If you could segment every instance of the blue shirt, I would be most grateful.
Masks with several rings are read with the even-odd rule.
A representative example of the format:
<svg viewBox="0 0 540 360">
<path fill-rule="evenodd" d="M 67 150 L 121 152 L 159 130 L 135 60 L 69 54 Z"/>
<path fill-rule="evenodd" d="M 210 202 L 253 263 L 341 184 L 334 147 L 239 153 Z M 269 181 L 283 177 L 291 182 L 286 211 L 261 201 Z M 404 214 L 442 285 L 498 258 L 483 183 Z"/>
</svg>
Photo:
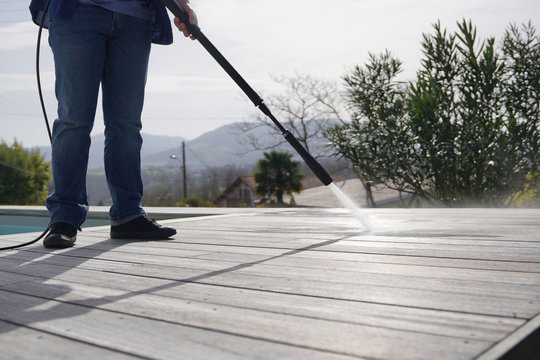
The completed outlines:
<svg viewBox="0 0 540 360">
<path fill-rule="evenodd" d="M 141 18 L 145 20 L 151 21 L 152 17 L 150 9 L 148 0 L 79 0 L 79 3 L 99 6 L 108 10 L 122 14 L 136 17 Z"/>
<path fill-rule="evenodd" d="M 149 4 L 152 24 L 153 26 L 153 34 L 152 43 L 161 44 L 167 45 L 172 43 L 173 39 L 171 23 L 165 7 L 160 0 L 149 0 Z M 79 0 L 51 0 L 44 25 L 46 28 L 48 25 L 48 16 L 58 16 L 66 18 L 71 18 L 75 12 L 79 4 Z M 30 10 L 34 23 L 39 25 L 47 0 L 32 0 L 30 4 Z"/>
</svg>

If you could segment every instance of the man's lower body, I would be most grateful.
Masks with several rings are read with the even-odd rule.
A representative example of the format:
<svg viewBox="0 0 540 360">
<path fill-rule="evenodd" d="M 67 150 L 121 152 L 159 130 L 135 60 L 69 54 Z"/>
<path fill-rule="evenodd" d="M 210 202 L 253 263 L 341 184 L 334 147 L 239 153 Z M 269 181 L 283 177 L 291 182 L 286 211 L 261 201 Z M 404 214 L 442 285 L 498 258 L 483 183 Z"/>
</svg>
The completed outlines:
<svg viewBox="0 0 540 360">
<path fill-rule="evenodd" d="M 103 110 L 105 129 L 104 162 L 107 181 L 113 203 L 109 214 L 112 222 L 111 236 L 127 238 L 121 233 L 133 235 L 156 230 L 153 237 L 166 238 L 176 233 L 173 229 L 163 232 L 161 227 L 155 223 L 139 224 L 147 216 L 141 205 L 143 190 L 141 175 L 140 152 L 142 144 L 141 131 L 141 116 L 152 33 L 151 23 L 142 19 L 112 12 L 99 7 L 80 4 L 72 19 L 51 17 L 49 31 L 49 42 L 54 55 L 56 78 L 56 94 L 58 102 L 58 118 L 53 124 L 52 163 L 54 191 L 47 199 L 46 205 L 50 213 L 50 227 L 61 234 L 44 240 L 45 247 L 70 247 L 68 239 L 74 228 L 79 230 L 87 215 L 88 205 L 86 190 L 86 176 L 91 133 L 96 111 L 99 90 L 102 86 Z M 137 223 L 136 229 L 131 229 L 126 225 L 133 221 Z M 149 233 L 142 235 L 152 237 Z"/>
</svg>

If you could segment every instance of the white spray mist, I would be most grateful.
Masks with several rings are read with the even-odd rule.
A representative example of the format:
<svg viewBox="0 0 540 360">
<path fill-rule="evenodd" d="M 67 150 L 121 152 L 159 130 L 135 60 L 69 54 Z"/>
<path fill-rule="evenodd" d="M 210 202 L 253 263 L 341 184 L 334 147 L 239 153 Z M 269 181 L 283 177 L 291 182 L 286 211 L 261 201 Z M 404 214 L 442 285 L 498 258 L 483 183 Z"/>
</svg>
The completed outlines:
<svg viewBox="0 0 540 360">
<path fill-rule="evenodd" d="M 364 228 L 364 230 L 368 232 L 372 230 L 372 227 L 368 219 L 362 212 L 358 206 L 333 182 L 328 185 L 335 195 L 341 204 L 350 211 L 351 215 L 357 219 L 361 223 Z"/>
</svg>

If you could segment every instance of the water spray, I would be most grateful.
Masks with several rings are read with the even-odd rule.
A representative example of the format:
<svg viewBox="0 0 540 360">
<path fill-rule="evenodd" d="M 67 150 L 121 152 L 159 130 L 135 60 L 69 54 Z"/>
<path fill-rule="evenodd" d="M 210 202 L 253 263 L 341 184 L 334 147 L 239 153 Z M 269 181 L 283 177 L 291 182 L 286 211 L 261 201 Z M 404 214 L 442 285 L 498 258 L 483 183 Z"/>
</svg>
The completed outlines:
<svg viewBox="0 0 540 360">
<path fill-rule="evenodd" d="M 164 5 L 185 25 L 188 31 L 209 53 L 236 83 L 258 109 L 266 115 L 277 127 L 281 132 L 286 141 L 293 147 L 316 176 L 325 186 L 329 186 L 341 203 L 350 210 L 352 215 L 360 221 L 366 230 L 370 230 L 370 226 L 367 220 L 361 213 L 359 209 L 347 195 L 343 193 L 320 163 L 316 161 L 298 141 L 290 131 L 285 128 L 276 118 L 265 104 L 263 100 L 243 78 L 203 33 L 199 27 L 190 23 L 189 17 L 176 1 L 172 0 L 161 0 Z"/>
</svg>

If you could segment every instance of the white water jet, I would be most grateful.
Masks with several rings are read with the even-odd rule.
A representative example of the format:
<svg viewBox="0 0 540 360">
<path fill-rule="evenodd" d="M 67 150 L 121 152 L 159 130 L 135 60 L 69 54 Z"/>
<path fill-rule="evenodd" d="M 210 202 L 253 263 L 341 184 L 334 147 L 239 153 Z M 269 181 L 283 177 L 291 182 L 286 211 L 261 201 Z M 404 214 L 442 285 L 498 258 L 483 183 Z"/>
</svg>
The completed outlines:
<svg viewBox="0 0 540 360">
<path fill-rule="evenodd" d="M 333 182 L 328 185 L 335 195 L 341 204 L 350 211 L 351 215 L 357 219 L 361 223 L 365 230 L 365 231 L 369 232 L 373 229 L 368 219 L 362 212 L 358 206 Z"/>
</svg>

